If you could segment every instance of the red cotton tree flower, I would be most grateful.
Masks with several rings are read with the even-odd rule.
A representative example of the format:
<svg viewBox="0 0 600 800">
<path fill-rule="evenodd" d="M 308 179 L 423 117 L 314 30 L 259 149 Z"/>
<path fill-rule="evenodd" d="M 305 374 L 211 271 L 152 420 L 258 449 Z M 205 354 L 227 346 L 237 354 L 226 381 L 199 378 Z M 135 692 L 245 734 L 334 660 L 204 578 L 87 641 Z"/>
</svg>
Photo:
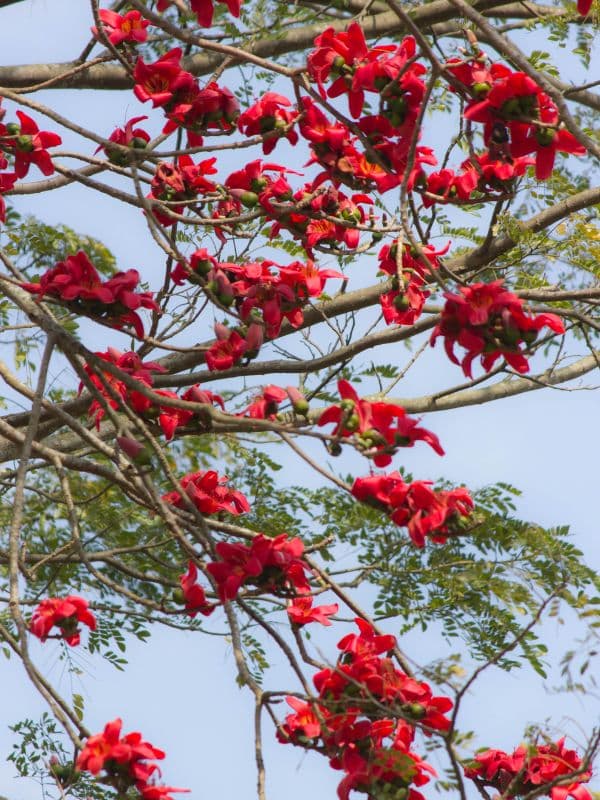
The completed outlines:
<svg viewBox="0 0 600 800">
<path fill-rule="evenodd" d="M 56 598 L 47 598 L 42 601 L 33 612 L 29 627 L 30 632 L 44 643 L 50 635 L 52 628 L 57 627 L 60 631 L 54 638 L 64 639 L 69 646 L 77 646 L 80 642 L 80 623 L 89 627 L 93 632 L 96 628 L 96 619 L 94 615 L 89 609 L 87 600 L 75 595 L 70 595 L 64 599 Z"/>
</svg>

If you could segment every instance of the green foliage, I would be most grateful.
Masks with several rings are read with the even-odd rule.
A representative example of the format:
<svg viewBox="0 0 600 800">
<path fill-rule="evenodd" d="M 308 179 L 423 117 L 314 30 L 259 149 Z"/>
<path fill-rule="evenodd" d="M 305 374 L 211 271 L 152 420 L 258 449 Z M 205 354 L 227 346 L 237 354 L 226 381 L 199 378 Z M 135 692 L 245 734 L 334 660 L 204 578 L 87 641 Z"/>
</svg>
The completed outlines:
<svg viewBox="0 0 600 800">
<path fill-rule="evenodd" d="M 88 235 L 78 233 L 65 224 L 49 225 L 31 215 L 25 217 L 15 214 L 3 230 L 3 234 L 7 240 L 5 247 L 7 254 L 21 265 L 30 280 L 34 279 L 36 275 L 54 267 L 56 263 L 81 250 L 85 252 L 101 275 L 110 276 L 117 271 L 116 260 L 108 248 L 97 239 Z"/>
</svg>

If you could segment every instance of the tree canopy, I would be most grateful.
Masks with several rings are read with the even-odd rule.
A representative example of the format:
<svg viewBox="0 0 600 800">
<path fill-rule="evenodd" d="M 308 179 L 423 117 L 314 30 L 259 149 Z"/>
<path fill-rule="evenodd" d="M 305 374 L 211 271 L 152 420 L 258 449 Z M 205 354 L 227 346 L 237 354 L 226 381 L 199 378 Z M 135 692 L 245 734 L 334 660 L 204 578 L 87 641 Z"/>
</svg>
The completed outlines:
<svg viewBox="0 0 600 800">
<path fill-rule="evenodd" d="M 150 651 L 159 626 L 193 634 L 199 643 L 217 636 L 231 652 L 239 688 L 253 696 L 256 780 L 246 797 L 270 798 L 266 738 L 321 759 L 337 772 L 339 800 L 430 800 L 436 791 L 456 798 L 588 800 L 600 733 L 589 718 L 575 731 L 543 723 L 517 730 L 509 750 L 463 726 L 464 701 L 491 669 L 561 677 L 562 689 L 593 698 L 599 581 L 564 526 L 544 527 L 517 514 L 518 489 L 504 481 L 478 487 L 442 479 L 415 471 L 413 452 L 446 453 L 435 423 L 439 413 L 496 404 L 529 392 L 541 409 L 549 388 L 564 389 L 563 408 L 598 368 L 600 96 L 592 65 L 600 10 L 597 1 L 462 0 L 298 0 L 120 0 L 109 5 L 89 0 L 87 41 L 63 30 L 74 56 L 68 61 L 0 65 L 0 261 L 3 406 L 0 418 L 0 645 L 48 705 L 41 718 L 6 719 L 14 738 L 9 760 L 17 774 L 38 780 L 44 798 L 168 800 L 182 790 L 161 747 L 115 709 L 100 728 L 89 726 L 90 701 L 70 683 L 50 675 L 42 655 L 52 649 L 70 674 L 81 672 L 75 648 L 126 672 L 129 646 L 138 638 Z M 104 203 L 118 209 L 111 242 L 142 229 L 148 263 L 123 263 L 117 248 L 64 217 L 58 225 L 36 210 L 78 187 L 70 202 L 101 218 Z M 418 631 L 440 645 L 433 661 L 403 645 Z M 104 129 L 90 123 L 92 105 L 107 93 L 113 112 Z M 570 636 L 549 651 L 544 622 L 563 619 Z M 26 0 L 0 0 L 0 16 L 30 5 Z M 535 462 L 524 441 L 514 441 L 515 460 Z M 548 431 L 559 443 L 567 423 Z M 51 26 L 52 8 L 35 10 Z"/>
</svg>

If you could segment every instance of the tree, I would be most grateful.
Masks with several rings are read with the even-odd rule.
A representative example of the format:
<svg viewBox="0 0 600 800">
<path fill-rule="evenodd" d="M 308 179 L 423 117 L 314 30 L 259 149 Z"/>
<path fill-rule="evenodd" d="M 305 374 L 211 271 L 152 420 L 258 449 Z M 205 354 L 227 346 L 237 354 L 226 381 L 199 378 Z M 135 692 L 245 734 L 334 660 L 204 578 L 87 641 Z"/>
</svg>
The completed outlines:
<svg viewBox="0 0 600 800">
<path fill-rule="evenodd" d="M 465 697 L 488 669 L 545 671 L 551 662 L 542 625 L 547 616 L 577 619 L 583 641 L 558 654 L 564 686 L 572 692 L 590 692 L 589 666 L 595 654 L 598 580 L 563 527 L 548 529 L 518 518 L 513 486 L 503 483 L 472 489 L 412 472 L 410 457 L 421 448 L 444 455 L 434 413 L 490 403 L 551 387 L 569 388 L 598 367 L 598 189 L 597 81 L 576 78 L 589 68 L 598 10 L 587 0 L 549 4 L 453 0 L 403 4 L 390 0 L 322 2 L 127 0 L 102 9 L 92 0 L 89 11 L 90 40 L 72 62 L 0 67 L 0 244 L 3 336 L 15 344 L 14 364 L 0 368 L 8 392 L 0 429 L 2 459 L 1 636 L 4 654 L 16 659 L 49 708 L 40 719 L 13 720 L 14 746 L 9 758 L 20 774 L 37 777 L 49 797 L 167 800 L 181 790 L 163 784 L 157 762 L 166 754 L 116 717 L 91 730 L 82 694 L 50 680 L 39 655 L 53 647 L 73 674 L 77 647 L 124 670 L 128 643 L 149 638 L 157 626 L 224 637 L 231 646 L 239 686 L 254 697 L 258 798 L 268 797 L 263 742 L 268 737 L 326 760 L 339 774 L 338 796 L 420 800 L 422 785 L 457 797 L 591 799 L 588 787 L 600 733 L 588 726 L 576 745 L 545 725 L 516 731 L 507 751 L 462 727 Z M 98 237 L 30 214 L 19 196 L 53 193 L 79 184 L 90 210 L 109 198 L 126 220 L 143 219 L 159 271 L 122 264 Z M 72 99 L 64 112 L 52 94 L 112 90 L 117 129 L 90 128 Z M 396 638 L 418 628 L 464 652 L 445 652 L 425 667 Z M 422 363 L 426 389 L 410 399 L 396 396 Z M 526 459 L 526 443 L 515 443 L 515 458 Z"/>
</svg>

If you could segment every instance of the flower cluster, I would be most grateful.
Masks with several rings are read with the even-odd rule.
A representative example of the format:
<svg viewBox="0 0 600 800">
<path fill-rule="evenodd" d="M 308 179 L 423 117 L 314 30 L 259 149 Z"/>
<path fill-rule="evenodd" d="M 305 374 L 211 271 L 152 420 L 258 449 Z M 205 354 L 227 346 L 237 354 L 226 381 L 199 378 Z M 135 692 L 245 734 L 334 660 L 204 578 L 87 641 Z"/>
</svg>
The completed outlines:
<svg viewBox="0 0 600 800">
<path fill-rule="evenodd" d="M 423 202 L 426 207 L 438 202 L 473 202 L 473 193 L 478 192 L 478 200 L 483 194 L 493 199 L 513 193 L 515 179 L 523 176 L 529 166 L 534 166 L 537 180 L 547 180 L 552 172 L 557 152 L 585 155 L 586 150 L 573 135 L 562 127 L 556 105 L 529 76 L 522 72 L 515 72 L 501 63 L 491 63 L 485 53 L 477 49 L 472 55 L 464 58 L 451 58 L 445 67 L 464 88 L 467 99 L 464 115 L 467 120 L 483 124 L 483 138 L 487 151 L 463 161 L 459 172 L 446 168 L 422 178 L 418 189 L 423 192 Z"/>
<path fill-rule="evenodd" d="M 270 232 L 271 237 L 275 236 L 283 229 L 287 230 L 298 239 L 311 258 L 314 247 L 339 250 L 342 243 L 349 251 L 358 248 L 360 238 L 360 232 L 355 225 L 365 225 L 371 215 L 367 215 L 363 205 L 373 205 L 373 200 L 367 194 L 354 194 L 349 196 L 332 186 L 323 186 L 321 180 L 317 179 L 311 183 L 307 183 L 299 190 L 293 193 L 287 209 L 280 208 L 275 216 L 276 221 Z"/>
<path fill-rule="evenodd" d="M 190 147 L 202 144 L 202 133 L 211 129 L 230 131 L 239 114 L 239 105 L 233 94 L 229 89 L 221 87 L 213 80 L 201 89 L 197 78 L 181 67 L 182 48 L 174 48 L 160 57 L 155 63 L 146 64 L 140 56 L 133 71 L 134 89 L 137 98 L 142 102 L 152 101 L 153 108 L 162 107 L 168 120 L 163 130 L 166 135 L 180 128 L 187 129 Z"/>
<path fill-rule="evenodd" d="M 500 126 L 504 135 L 506 148 L 513 158 L 535 153 L 536 179 L 545 180 L 551 176 L 557 151 L 583 156 L 586 151 L 573 135 L 560 127 L 559 113 L 555 104 L 528 75 L 522 72 L 514 72 L 506 66 L 497 63 L 492 65 L 486 75 L 478 74 L 476 97 L 468 103 L 464 113 L 466 119 L 484 124 L 484 141 L 488 147 L 492 144 Z M 481 63 L 481 54 L 477 60 Z"/>
<path fill-rule="evenodd" d="M 439 324 L 435 327 L 431 339 L 432 346 L 440 335 L 444 338 L 445 351 L 453 363 L 460 364 L 465 375 L 471 379 L 472 361 L 480 355 L 483 369 L 488 373 L 501 356 L 509 365 L 519 373 L 527 373 L 529 366 L 525 352 L 535 341 L 541 328 L 548 327 L 557 334 L 565 333 L 564 325 L 559 316 L 544 312 L 534 317 L 527 314 L 522 300 L 504 288 L 502 279 L 488 284 L 479 283 L 459 288 L 460 294 L 445 293 L 446 301 Z M 456 343 L 467 351 L 460 362 L 454 352 Z"/>
<path fill-rule="evenodd" d="M 490 786 L 509 800 L 517 796 L 523 796 L 537 791 L 540 787 L 558 780 L 564 779 L 544 793 L 550 796 L 551 800 L 566 800 L 569 796 L 576 800 L 592 800 L 592 794 L 582 785 L 591 779 L 591 771 L 585 771 L 568 780 L 570 775 L 581 770 L 583 762 L 576 751 L 565 748 L 565 738 L 543 745 L 534 744 L 518 746 L 511 755 L 499 750 L 491 749 L 479 752 L 469 766 L 465 768 L 465 775 L 481 786 Z"/>
<path fill-rule="evenodd" d="M 207 194 L 216 190 L 216 185 L 205 177 L 216 173 L 215 158 L 206 159 L 196 164 L 190 156 L 181 155 L 173 163 L 161 162 L 157 165 L 154 176 L 151 182 L 151 191 L 147 196 L 150 201 L 157 200 L 173 204 L 167 207 L 172 214 L 182 214 L 187 203 L 196 199 L 199 194 Z M 165 226 L 173 225 L 177 219 L 170 214 L 155 208 L 152 213 L 160 223 Z"/>
<path fill-rule="evenodd" d="M 391 463 L 393 455 L 399 447 L 413 446 L 416 441 L 421 440 L 429 444 L 437 454 L 445 455 L 436 435 L 419 426 L 418 421 L 406 415 L 403 408 L 395 404 L 381 401 L 372 402 L 361 399 L 348 381 L 341 379 L 338 383 L 338 390 L 342 399 L 340 405 L 333 405 L 324 410 L 319 417 L 319 426 L 333 422 L 337 424 L 333 434 L 336 438 L 345 437 L 353 437 L 353 441 L 365 456 L 373 459 L 375 465 L 383 467 Z"/>
<path fill-rule="evenodd" d="M 246 497 L 240 492 L 226 486 L 228 478 L 224 476 L 219 476 L 216 471 L 210 470 L 188 474 L 181 478 L 180 483 L 187 496 L 202 514 L 209 515 L 225 512 L 235 515 L 239 515 L 250 511 L 250 506 Z M 162 498 L 165 502 L 180 508 L 185 508 L 182 496 L 177 490 L 166 494 Z"/>
<path fill-rule="evenodd" d="M 445 255 L 449 250 L 450 242 L 440 250 L 436 250 L 431 244 L 421 247 L 422 255 L 414 251 L 409 244 L 404 243 L 400 258 L 398 252 L 398 241 L 384 246 L 379 253 L 379 270 L 392 277 L 392 289 L 379 297 L 384 318 L 387 324 L 398 324 L 411 325 L 420 317 L 424 303 L 431 293 L 421 288 L 432 277 L 432 273 L 440 267 L 439 256 Z"/>
<path fill-rule="evenodd" d="M 204 279 L 205 285 L 221 304 L 227 306 L 234 305 L 242 321 L 246 323 L 261 323 L 268 338 L 276 338 L 285 318 L 295 329 L 303 324 L 303 308 L 311 297 L 318 297 L 323 291 L 328 278 L 346 279 L 338 270 L 320 269 L 310 260 L 306 263 L 297 261 L 285 266 L 269 260 L 240 264 L 228 262 L 217 262 L 208 255 L 204 249 L 192 254 L 189 270 L 173 270 L 173 280 L 180 280 L 183 274 L 196 281 Z"/>
<path fill-rule="evenodd" d="M 216 545 L 216 552 L 221 560 L 207 564 L 207 569 L 217 583 L 220 599 L 224 602 L 234 599 L 242 585 L 250 584 L 256 587 L 262 592 L 270 592 L 282 596 L 292 596 L 309 593 L 310 589 L 306 575 L 306 567 L 301 558 L 305 547 L 298 537 L 290 539 L 285 533 L 275 537 L 258 534 L 252 539 L 250 546 L 240 543 L 232 543 L 221 542 Z"/>
<path fill-rule="evenodd" d="M 425 92 L 425 83 L 420 79 L 427 69 L 416 60 L 416 43 L 413 37 L 407 37 L 398 45 L 382 45 L 371 48 L 367 46 L 363 31 L 357 23 L 352 23 L 346 32 L 337 32 L 330 27 L 315 39 L 316 48 L 308 57 L 308 72 L 325 96 L 324 82 L 334 79 L 325 94 L 332 98 L 347 94 L 351 115 L 356 119 L 360 137 L 356 136 L 342 123 L 331 123 L 312 101 L 303 99 L 306 117 L 301 126 L 301 133 L 312 143 L 314 160 L 324 166 L 327 176 L 336 184 L 342 183 L 364 190 L 376 188 L 380 193 L 399 185 L 403 180 L 416 121 Z M 407 179 L 409 188 L 413 186 L 425 163 L 437 163 L 430 149 L 416 146 L 411 172 Z M 377 114 L 362 116 L 366 93 L 376 94 L 378 105 Z"/>
<path fill-rule="evenodd" d="M 41 601 L 33 613 L 29 627 L 30 632 L 45 643 L 53 627 L 59 628 L 60 633 L 54 638 L 63 638 L 69 646 L 77 646 L 80 642 L 80 623 L 89 627 L 92 631 L 96 629 L 96 619 L 93 613 L 89 610 L 88 603 L 85 599 L 74 595 L 70 595 L 63 599 L 57 598 L 47 598 Z"/>
<path fill-rule="evenodd" d="M 138 338 L 143 338 L 144 332 L 143 323 L 137 311 L 142 308 L 160 311 L 151 292 L 136 292 L 140 277 L 138 270 L 132 269 L 118 273 L 104 282 L 84 251 L 80 251 L 45 272 L 41 277 L 39 283 L 22 283 L 21 287 L 43 299 L 47 295 L 69 304 L 71 308 L 79 314 L 95 316 L 104 319 L 114 327 L 121 329 L 124 325 L 132 325 Z"/>
<path fill-rule="evenodd" d="M 124 380 L 110 373 L 98 369 L 87 363 L 83 366 L 91 382 L 109 407 L 116 409 L 125 404 L 149 421 L 156 419 L 167 440 L 171 440 L 176 430 L 190 422 L 195 416 L 195 412 L 179 406 L 156 403 L 140 391 L 127 385 Z M 109 363 L 142 386 L 150 389 L 153 385 L 153 373 L 166 373 L 165 368 L 156 362 L 143 362 L 135 352 L 122 353 L 114 348 L 110 348 L 105 352 L 94 353 L 98 358 Z M 186 390 L 180 397 L 176 393 L 165 390 L 154 390 L 155 394 L 166 399 L 177 401 L 201 403 L 209 405 L 216 403 L 223 405 L 222 398 L 195 385 Z M 104 404 L 96 397 L 91 403 L 87 413 L 95 419 L 97 428 L 105 414 Z M 82 383 L 79 388 L 81 393 L 83 387 Z"/>
<path fill-rule="evenodd" d="M 160 769 L 153 759 L 162 760 L 165 756 L 164 752 L 143 739 L 139 732 L 131 732 L 121 737 L 122 720 L 118 718 L 106 724 L 102 733 L 90 736 L 87 740 L 77 759 L 76 765 L 78 770 L 89 772 L 96 776 L 103 771 L 102 782 L 116 790 L 119 795 L 125 795 L 131 787 L 135 787 L 143 800 L 173 800 L 167 795 L 171 792 L 185 792 L 189 790 L 153 784 L 152 780 L 155 774 L 160 774 Z"/>
<path fill-rule="evenodd" d="M 357 618 L 358 634 L 349 634 L 340 640 L 338 647 L 341 652 L 335 667 L 321 670 L 313 680 L 319 696 L 316 702 L 306 703 L 289 696 L 286 701 L 296 712 L 287 716 L 278 733 L 279 740 L 308 748 L 317 748 L 328 756 L 333 767 L 347 773 L 337 789 L 340 800 L 347 800 L 351 790 L 361 791 L 372 797 L 407 798 L 411 800 L 422 800 L 422 795 L 409 787 L 413 785 L 419 786 L 429 781 L 428 774 L 435 774 L 432 768 L 410 749 L 417 724 L 426 731 L 447 731 L 451 722 L 443 715 L 453 707 L 449 698 L 434 696 L 428 684 L 412 678 L 397 668 L 387 653 L 395 648 L 395 636 L 377 634 L 370 624 Z"/>
<path fill-rule="evenodd" d="M 463 487 L 450 490 L 433 490 L 431 481 L 418 481 L 406 483 L 398 471 L 383 475 L 372 475 L 355 479 L 351 490 L 354 497 L 386 512 L 397 525 L 407 528 L 410 538 L 417 547 L 423 547 L 427 537 L 437 543 L 445 543 L 448 536 L 461 532 L 474 506 L 473 501 L 467 489 Z"/>
</svg>

